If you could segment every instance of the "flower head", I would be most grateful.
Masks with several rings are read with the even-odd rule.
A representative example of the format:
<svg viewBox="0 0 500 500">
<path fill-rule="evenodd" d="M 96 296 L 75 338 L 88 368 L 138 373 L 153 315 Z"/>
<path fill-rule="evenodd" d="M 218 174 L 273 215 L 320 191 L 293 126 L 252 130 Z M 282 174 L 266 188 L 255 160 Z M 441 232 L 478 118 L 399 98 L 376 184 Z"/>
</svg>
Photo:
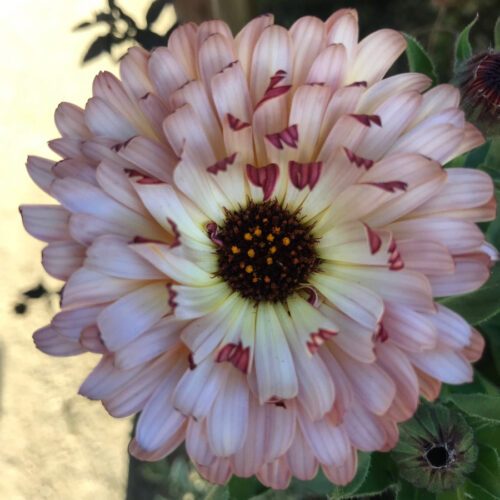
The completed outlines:
<svg viewBox="0 0 500 500">
<path fill-rule="evenodd" d="M 420 406 L 414 417 L 400 426 L 401 437 L 392 454 L 398 464 L 401 476 L 417 487 L 424 488 L 436 493 L 445 490 L 456 489 L 465 481 L 466 475 L 474 470 L 478 454 L 478 448 L 474 440 L 474 432 L 461 415 L 441 405 L 432 405 L 425 404 Z"/>
<path fill-rule="evenodd" d="M 119 417 L 141 412 L 130 451 L 143 460 L 158 460 L 183 442 L 201 474 L 211 481 L 224 484 L 232 474 L 247 477 L 256 473 L 262 484 L 284 489 L 292 475 L 307 481 L 321 468 L 334 484 L 348 484 L 356 471 L 356 450 L 390 450 L 398 440 L 397 423 L 414 415 L 420 394 L 434 400 L 442 382 L 461 383 L 472 379 L 470 362 L 481 356 L 483 338 L 455 313 L 436 303 L 433 298 L 476 290 L 487 278 L 494 251 L 474 222 L 495 218 L 496 208 L 491 178 L 479 171 L 441 168 L 445 162 L 484 142 L 481 135 L 458 110 L 459 92 L 448 84 L 424 92 L 432 82 L 425 76 L 413 73 L 382 78 L 405 47 L 404 37 L 391 30 L 380 30 L 358 42 L 357 12 L 344 8 L 324 22 L 311 16 L 299 19 L 289 31 L 274 24 L 270 14 L 252 20 L 234 39 L 224 22 L 182 25 L 172 33 L 168 45 L 149 53 L 134 47 L 120 64 L 121 81 L 109 73 L 98 74 L 85 110 L 63 102 L 55 113 L 62 137 L 49 143 L 62 160 L 28 159 L 28 172 L 60 205 L 21 207 L 25 229 L 48 244 L 42 256 L 47 272 L 65 281 L 61 312 L 33 336 L 38 349 L 53 355 L 73 355 L 90 350 L 102 358 L 80 388 L 80 394 L 102 401 L 110 414 Z"/>
<path fill-rule="evenodd" d="M 493 134 L 500 132 L 498 125 L 500 118 L 500 52 L 491 51 L 486 52 L 482 52 L 476 55 L 469 60 L 458 76 L 460 87 L 462 94 L 462 104 L 470 119 L 487 132 Z"/>
</svg>

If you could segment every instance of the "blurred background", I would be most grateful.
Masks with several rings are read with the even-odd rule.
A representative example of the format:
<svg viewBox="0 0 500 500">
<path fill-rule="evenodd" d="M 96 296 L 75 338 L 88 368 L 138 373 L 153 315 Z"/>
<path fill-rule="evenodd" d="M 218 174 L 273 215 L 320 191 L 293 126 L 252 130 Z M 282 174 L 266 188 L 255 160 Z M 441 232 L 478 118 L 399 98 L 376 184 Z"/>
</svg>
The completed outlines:
<svg viewBox="0 0 500 500">
<path fill-rule="evenodd" d="M 170 472 L 180 481 L 188 478 L 194 485 L 186 495 L 167 484 L 162 466 L 142 470 L 134 463 L 130 464 L 126 450 L 133 421 L 111 419 L 100 404 L 77 396 L 78 387 L 97 360 L 92 354 L 71 358 L 51 358 L 34 349 L 31 333 L 48 323 L 58 308 L 58 291 L 63 283 L 47 278 L 40 264 L 40 253 L 43 245 L 24 233 L 16 207 L 21 203 L 50 203 L 49 198 L 30 181 L 24 169 L 26 154 L 53 157 L 45 142 L 58 136 L 53 120 L 53 113 L 59 101 L 69 101 L 83 106 L 90 95 L 92 79 L 99 70 L 117 71 L 117 62 L 129 46 L 136 43 L 148 48 L 165 43 L 175 22 L 200 21 L 209 18 L 222 18 L 230 24 L 234 33 L 253 16 L 267 12 L 275 13 L 276 22 L 288 27 L 300 16 L 310 14 L 326 19 L 332 11 L 342 7 L 356 7 L 360 13 L 361 37 L 381 27 L 392 27 L 412 34 L 428 49 L 436 62 L 439 79 L 447 82 L 452 76 L 452 56 L 456 34 L 479 13 L 480 17 L 470 36 L 475 51 L 486 49 L 491 43 L 491 35 L 498 12 L 498 0 L 389 0 L 381 7 L 371 0 L 362 0 L 345 3 L 329 0 L 183 0 L 172 3 L 164 0 L 53 0 L 49 3 L 32 0 L 17 0 L 4 7 L 0 44 L 2 55 L 2 77 L 0 81 L 0 138 L 2 178 L 0 200 L 2 239 L 0 246 L 0 428 L 0 499 L 150 499 L 173 498 L 196 499 L 206 488 L 185 468 Z M 402 57 L 398 69 L 405 70 L 406 61 Z"/>
</svg>

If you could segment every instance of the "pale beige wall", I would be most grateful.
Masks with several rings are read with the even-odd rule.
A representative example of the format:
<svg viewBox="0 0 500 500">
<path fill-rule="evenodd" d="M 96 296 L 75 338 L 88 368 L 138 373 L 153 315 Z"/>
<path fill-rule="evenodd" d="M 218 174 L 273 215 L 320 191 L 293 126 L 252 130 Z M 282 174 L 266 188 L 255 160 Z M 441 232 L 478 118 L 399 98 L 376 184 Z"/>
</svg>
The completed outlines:
<svg viewBox="0 0 500 500">
<path fill-rule="evenodd" d="M 46 278 L 40 263 L 41 242 L 37 242 L 23 231 L 17 207 L 21 203 L 42 203 L 48 199 L 29 180 L 24 167 L 26 154 L 52 155 L 46 145 L 46 141 L 57 136 L 52 114 L 59 101 L 65 100 L 84 105 L 90 93 L 92 79 L 99 69 L 117 70 L 115 65 L 104 55 L 82 69 L 80 62 L 83 51 L 93 37 L 90 32 L 71 33 L 70 28 L 104 4 L 104 0 L 17 0 L 3 4 L 1 10 L 0 49 L 0 296 L 0 353 L 1 357 L 0 444 L 0 499 L 26 499 L 119 500 L 124 496 L 128 459 L 126 451 L 131 421 L 110 418 L 101 405 L 76 395 L 79 384 L 98 359 L 93 355 L 68 358 L 51 358 L 34 349 L 31 337 L 32 331 L 46 324 L 58 308 L 40 299 L 23 318 L 11 313 L 20 291 L 38 283 L 42 277 L 47 285 L 57 289 L 61 283 Z M 122 0 L 121 4 L 131 12 L 141 12 L 149 2 L 145 0 Z"/>
</svg>

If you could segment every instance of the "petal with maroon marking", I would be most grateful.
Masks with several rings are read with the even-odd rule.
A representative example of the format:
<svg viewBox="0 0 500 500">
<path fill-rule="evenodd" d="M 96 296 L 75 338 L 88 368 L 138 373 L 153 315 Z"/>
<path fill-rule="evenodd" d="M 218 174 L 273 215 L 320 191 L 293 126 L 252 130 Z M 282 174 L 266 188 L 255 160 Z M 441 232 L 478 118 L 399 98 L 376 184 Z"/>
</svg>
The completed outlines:
<svg viewBox="0 0 500 500">
<path fill-rule="evenodd" d="M 279 168 L 277 164 L 272 163 L 262 167 L 256 167 L 247 163 L 246 170 L 247 178 L 254 186 L 262 188 L 263 196 L 263 201 L 267 201 L 272 195 L 279 176 Z"/>
<path fill-rule="evenodd" d="M 421 240 L 416 239 L 408 240 L 398 241 L 398 249 L 406 268 L 429 275 L 445 275 L 452 274 L 455 268 L 455 264 L 452 255 L 446 246 L 439 242 L 428 240 Z"/>
<path fill-rule="evenodd" d="M 273 25 L 263 30 L 254 48 L 250 72 L 250 91 L 254 105 L 260 102 L 268 92 L 270 84 L 273 85 L 272 77 L 275 77 L 277 72 L 282 72 L 282 78 L 274 84 L 274 89 L 281 89 L 291 83 L 292 56 L 292 41 L 289 32 L 281 26 Z M 271 92 L 275 96 L 277 91 Z"/>
<path fill-rule="evenodd" d="M 251 101 L 247 81 L 241 65 L 241 61 L 236 61 L 223 69 L 222 71 L 214 76 L 211 81 L 211 87 L 213 100 L 221 123 L 224 121 L 224 117 L 229 113 L 232 117 L 237 117 L 241 123 L 250 122 L 252 114 Z"/>
</svg>

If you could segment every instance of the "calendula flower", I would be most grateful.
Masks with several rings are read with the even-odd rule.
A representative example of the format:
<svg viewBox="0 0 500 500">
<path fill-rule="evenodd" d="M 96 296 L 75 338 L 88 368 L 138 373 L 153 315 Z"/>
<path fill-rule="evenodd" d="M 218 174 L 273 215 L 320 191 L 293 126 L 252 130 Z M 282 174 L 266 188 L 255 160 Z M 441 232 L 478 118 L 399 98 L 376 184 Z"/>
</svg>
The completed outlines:
<svg viewBox="0 0 500 500">
<path fill-rule="evenodd" d="M 466 476 L 474 470 L 478 454 L 478 448 L 474 440 L 474 433 L 463 417 L 458 413 L 438 404 L 430 405 L 421 405 L 414 417 L 400 426 L 401 437 L 392 454 L 398 465 L 401 476 L 418 488 L 424 488 L 434 493 L 457 488 L 465 482 Z"/>
<path fill-rule="evenodd" d="M 330 481 L 346 485 L 356 471 L 356 450 L 390 450 L 398 440 L 397 423 L 414 415 L 420 393 L 431 400 L 438 395 L 441 382 L 462 383 L 472 379 L 471 362 L 481 356 L 483 338 L 455 313 L 436 303 L 433 298 L 473 291 L 487 279 L 495 252 L 474 223 L 496 217 L 492 180 L 480 171 L 441 168 L 444 163 L 484 142 L 480 133 L 464 120 L 457 89 L 444 84 L 422 93 L 432 84 L 426 76 L 412 73 L 382 78 L 405 47 L 405 38 L 393 30 L 380 30 L 358 42 L 357 12 L 344 8 L 324 22 L 312 16 L 299 19 L 288 32 L 267 15 L 254 19 L 234 38 L 221 20 L 181 26 L 172 33 L 167 46 L 149 53 L 134 47 L 120 63 L 121 81 L 109 73 L 98 74 L 85 110 L 63 102 L 54 115 L 62 137 L 49 143 L 62 160 L 28 159 L 28 170 L 35 181 L 61 204 L 21 207 L 25 227 L 33 236 L 48 242 L 42 261 L 49 274 L 66 281 L 62 296 L 62 311 L 33 336 L 38 349 L 53 355 L 72 355 L 87 351 L 102 355 L 99 363 L 82 385 L 79 393 L 102 402 L 111 415 L 121 417 L 141 412 L 130 450 L 139 459 L 158 460 L 183 442 L 201 474 L 210 481 L 224 484 L 232 474 L 256 477 L 271 488 L 286 488 L 292 475 L 303 480 L 314 478 L 320 464 Z"/>
<path fill-rule="evenodd" d="M 492 134 L 500 132 L 500 128 L 498 124 L 500 120 L 500 52 L 491 51 L 481 52 L 470 59 L 461 70 L 458 77 L 462 94 L 462 104 L 470 119 L 472 120 L 487 133 Z"/>
</svg>

